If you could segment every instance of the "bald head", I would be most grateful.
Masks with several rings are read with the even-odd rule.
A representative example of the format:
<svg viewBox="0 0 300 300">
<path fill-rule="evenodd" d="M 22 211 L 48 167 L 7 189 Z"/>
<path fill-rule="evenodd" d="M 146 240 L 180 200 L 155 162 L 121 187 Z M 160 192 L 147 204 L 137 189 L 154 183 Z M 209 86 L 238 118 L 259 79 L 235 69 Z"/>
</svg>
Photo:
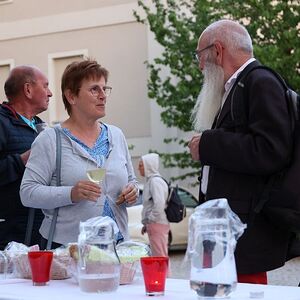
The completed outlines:
<svg viewBox="0 0 300 300">
<path fill-rule="evenodd" d="M 4 88 L 6 96 L 9 101 L 12 101 L 14 97 L 16 97 L 23 89 L 25 83 L 32 83 L 36 82 L 36 76 L 42 72 L 35 66 L 21 65 L 23 66 L 18 66 L 11 70 L 10 74 L 5 83 Z"/>
<path fill-rule="evenodd" d="M 207 42 L 207 44 L 212 44 L 218 41 L 222 43 L 231 53 L 241 52 L 250 56 L 251 58 L 253 55 L 253 50 L 252 41 L 250 36 L 246 28 L 237 22 L 229 20 L 219 20 L 209 25 L 203 32 L 200 37 L 200 39 L 204 38 Z"/>
</svg>

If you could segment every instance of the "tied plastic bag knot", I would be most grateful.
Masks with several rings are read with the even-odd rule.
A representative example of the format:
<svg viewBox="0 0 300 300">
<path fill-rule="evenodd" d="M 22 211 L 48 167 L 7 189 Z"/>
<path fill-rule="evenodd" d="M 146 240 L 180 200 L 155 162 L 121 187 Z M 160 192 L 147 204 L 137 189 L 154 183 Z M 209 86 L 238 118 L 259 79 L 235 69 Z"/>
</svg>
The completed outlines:
<svg viewBox="0 0 300 300">
<path fill-rule="evenodd" d="M 243 233 L 247 226 L 247 225 L 242 223 L 238 216 L 232 211 L 226 198 L 210 200 L 197 207 L 194 212 L 191 216 L 189 222 L 189 233 L 187 253 L 189 256 L 195 252 L 195 237 L 200 233 L 205 236 L 204 240 L 214 241 L 220 237 L 220 235 L 215 236 L 214 232 L 228 231 L 225 242 L 222 237 L 223 242 L 229 243 L 231 247 L 235 248 L 237 240 Z"/>
<path fill-rule="evenodd" d="M 81 291 L 92 293 L 107 292 L 116 291 L 119 285 L 120 279 L 120 261 L 116 251 L 114 235 L 119 231 L 117 225 L 114 220 L 109 217 L 96 217 L 80 223 L 80 232 L 78 238 L 78 242 L 79 258 L 77 268 L 78 266 L 78 280 Z"/>
<path fill-rule="evenodd" d="M 96 217 L 88 219 L 84 222 L 80 222 L 80 233 L 78 237 L 78 244 L 87 243 L 95 243 L 107 244 L 111 243 L 115 236 L 119 231 L 118 227 L 114 220 L 107 216 L 105 217 Z"/>
</svg>

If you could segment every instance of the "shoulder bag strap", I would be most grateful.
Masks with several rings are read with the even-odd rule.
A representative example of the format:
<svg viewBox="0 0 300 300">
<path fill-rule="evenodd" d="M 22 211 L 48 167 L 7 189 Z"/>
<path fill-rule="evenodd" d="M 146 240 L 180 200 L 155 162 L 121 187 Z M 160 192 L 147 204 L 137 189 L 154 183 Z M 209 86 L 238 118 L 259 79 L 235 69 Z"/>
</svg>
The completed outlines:
<svg viewBox="0 0 300 300">
<path fill-rule="evenodd" d="M 59 186 L 61 185 L 61 141 L 59 129 L 55 127 L 56 139 L 56 174 L 57 178 L 56 185 Z M 25 237 L 24 244 L 28 246 L 30 246 L 31 240 L 34 221 L 35 215 L 35 208 L 30 207 L 29 209 L 28 218 Z M 46 249 L 51 249 L 51 247 L 55 230 L 56 222 L 57 222 L 58 208 L 55 208 L 49 232 L 47 245 Z"/>
<path fill-rule="evenodd" d="M 246 67 L 244 74 L 239 78 L 238 78 L 233 90 L 231 97 L 231 115 L 236 127 L 240 126 L 244 126 L 247 124 L 245 96 L 244 89 L 246 80 L 249 73 L 253 71 L 258 69 L 262 69 L 267 70 L 272 73 L 283 86 L 286 91 L 290 91 L 286 83 L 282 77 L 278 73 L 272 69 L 266 66 L 262 65 L 255 65 L 251 66 L 251 64 Z M 282 176 L 282 170 L 270 176 L 266 184 L 263 189 L 262 193 L 251 214 L 249 220 L 249 225 L 253 224 L 255 216 L 261 212 L 264 206 L 269 200 L 269 195 L 273 187 Z M 298 107 L 297 102 L 294 98 L 292 103 L 288 99 L 288 94 L 286 97 L 288 108 L 291 114 L 291 127 L 294 128 L 295 124 L 295 120 L 298 120 Z"/>
<path fill-rule="evenodd" d="M 160 175 L 154 175 L 149 178 L 151 179 L 155 177 L 158 177 L 162 179 L 163 179 L 163 181 L 167 184 L 168 190 L 168 196 L 166 202 L 167 203 L 169 202 L 170 196 L 171 182 L 168 182 L 165 178 Z M 150 199 L 153 200 L 152 196 Z"/>
<path fill-rule="evenodd" d="M 60 132 L 58 128 L 54 127 L 56 135 L 56 186 L 61 186 L 61 141 Z M 47 250 L 51 249 L 53 239 L 56 227 L 58 212 L 59 208 L 55 208 L 53 215 L 51 224 L 49 232 L 47 244 L 46 248 Z"/>
<path fill-rule="evenodd" d="M 24 244 L 28 246 L 30 246 L 31 238 L 32 234 L 33 226 L 35 215 L 35 208 L 29 207 L 27 223 L 25 237 Z"/>
</svg>

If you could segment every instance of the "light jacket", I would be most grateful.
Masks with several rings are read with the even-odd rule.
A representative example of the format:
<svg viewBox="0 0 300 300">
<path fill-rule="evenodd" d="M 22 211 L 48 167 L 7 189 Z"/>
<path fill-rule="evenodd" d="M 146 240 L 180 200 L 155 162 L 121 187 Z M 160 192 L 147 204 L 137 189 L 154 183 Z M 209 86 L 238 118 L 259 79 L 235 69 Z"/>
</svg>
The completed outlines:
<svg viewBox="0 0 300 300">
<path fill-rule="evenodd" d="M 146 181 L 143 192 L 143 199 L 142 222 L 145 225 L 151 223 L 169 224 L 164 210 L 166 206 L 167 196 L 168 198 L 168 185 L 162 178 L 158 171 L 159 167 L 159 157 L 156 153 L 147 154 L 141 157 L 144 165 Z"/>
</svg>

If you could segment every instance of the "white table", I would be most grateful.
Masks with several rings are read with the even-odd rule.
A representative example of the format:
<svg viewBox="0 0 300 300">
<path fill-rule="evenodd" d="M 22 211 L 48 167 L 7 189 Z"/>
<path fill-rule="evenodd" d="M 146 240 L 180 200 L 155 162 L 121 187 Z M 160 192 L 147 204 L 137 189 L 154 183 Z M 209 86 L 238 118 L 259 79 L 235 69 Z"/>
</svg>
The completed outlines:
<svg viewBox="0 0 300 300">
<path fill-rule="evenodd" d="M 182 300 L 197 300 L 197 296 L 195 292 L 189 288 L 189 280 L 167 279 L 165 296 L 155 297 L 149 297 L 145 295 L 143 282 L 140 281 L 130 285 L 120 286 L 116 292 L 99 294 L 93 294 L 81 292 L 78 286 L 73 279 L 63 280 L 51 280 L 48 286 L 32 286 L 31 280 L 17 279 L 9 279 L 0 281 L 0 300 L 54 300 L 58 299 L 67 300 L 82 300 L 86 299 L 91 300 L 95 299 L 116 300 L 137 300 L 141 299 Z M 244 284 L 238 284 L 237 290 L 232 293 L 230 299 L 236 299 L 241 300 L 254 299 L 249 296 L 250 291 L 264 291 L 264 296 L 263 300 L 300 300 L 300 288 L 296 287 L 280 286 L 271 286 Z"/>
</svg>

